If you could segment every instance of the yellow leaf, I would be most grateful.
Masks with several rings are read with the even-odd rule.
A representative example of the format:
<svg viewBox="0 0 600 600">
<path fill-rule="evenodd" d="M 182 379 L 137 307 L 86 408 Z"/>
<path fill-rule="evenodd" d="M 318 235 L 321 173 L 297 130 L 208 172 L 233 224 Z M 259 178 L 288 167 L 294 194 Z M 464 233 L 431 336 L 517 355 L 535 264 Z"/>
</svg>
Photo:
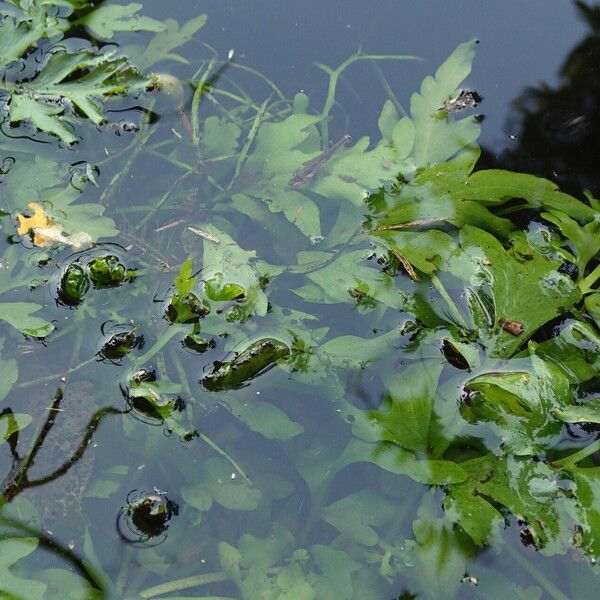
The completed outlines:
<svg viewBox="0 0 600 600">
<path fill-rule="evenodd" d="M 34 202 L 28 203 L 28 208 L 33 211 L 33 215 L 30 217 L 20 214 L 16 215 L 19 222 L 19 226 L 16 232 L 20 235 L 25 235 L 37 228 L 43 228 L 52 225 L 53 223 L 46 213 L 42 205 Z"/>
<path fill-rule="evenodd" d="M 34 245 L 38 247 L 49 247 L 59 243 L 71 246 L 75 250 L 80 250 L 88 247 L 92 245 L 92 239 L 90 235 L 84 232 L 81 232 L 70 235 L 66 235 L 63 230 L 61 225 L 53 220 L 49 217 L 41 204 L 33 202 L 29 202 L 28 207 L 34 214 L 29 217 L 22 214 L 17 215 L 19 225 L 17 229 L 17 233 L 22 236 L 26 235 L 30 236 Z"/>
</svg>

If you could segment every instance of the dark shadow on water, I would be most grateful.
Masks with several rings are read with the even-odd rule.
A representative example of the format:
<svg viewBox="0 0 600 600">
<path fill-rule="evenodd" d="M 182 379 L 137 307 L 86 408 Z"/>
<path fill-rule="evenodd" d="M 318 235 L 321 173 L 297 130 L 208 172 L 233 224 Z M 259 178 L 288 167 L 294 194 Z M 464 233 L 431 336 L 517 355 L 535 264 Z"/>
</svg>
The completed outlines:
<svg viewBox="0 0 600 600">
<path fill-rule="evenodd" d="M 576 0 L 574 4 L 579 16 L 589 28 L 588 33 L 566 58 L 559 70 L 560 84 L 554 88 L 544 83 L 526 90 L 514 101 L 514 112 L 507 125 L 508 132 L 514 137 L 515 146 L 496 157 L 489 149 L 483 152 L 480 168 L 502 168 L 535 174 L 554 181 L 565 191 L 578 195 L 587 188 L 596 198 L 600 193 L 600 171 L 598 167 L 598 142 L 600 131 L 600 2 L 591 4 Z"/>
<path fill-rule="evenodd" d="M 98 410 L 91 416 L 85 428 L 81 439 L 70 456 L 66 457 L 62 464 L 49 473 L 37 478 L 29 478 L 28 473 L 39 453 L 43 452 L 44 444 L 56 422 L 61 410 L 61 404 L 64 397 L 62 389 L 58 387 L 47 416 L 40 430 L 32 444 L 22 456 L 18 451 L 19 430 L 16 431 L 6 439 L 10 452 L 12 463 L 6 476 L 0 485 L 0 507 L 9 502 L 28 488 L 38 487 L 56 480 L 73 468 L 84 455 L 101 421 L 109 414 L 121 414 L 127 412 L 113 407 L 105 407 Z M 0 523 L 17 536 L 34 537 L 38 540 L 39 546 L 67 563 L 93 587 L 102 592 L 102 586 L 100 577 L 89 564 L 68 546 L 62 543 L 51 534 L 28 524 L 0 514 Z M 6 408 L 0 413 L 0 417 L 6 416 L 10 419 L 14 414 L 11 408 Z"/>
</svg>

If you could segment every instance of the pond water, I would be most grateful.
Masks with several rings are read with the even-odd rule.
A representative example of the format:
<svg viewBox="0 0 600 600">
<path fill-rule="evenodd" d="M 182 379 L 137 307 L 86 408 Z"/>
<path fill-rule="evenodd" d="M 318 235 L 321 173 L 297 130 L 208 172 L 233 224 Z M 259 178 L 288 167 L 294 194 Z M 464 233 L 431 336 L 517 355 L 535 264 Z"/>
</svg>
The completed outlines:
<svg viewBox="0 0 600 600">
<path fill-rule="evenodd" d="M 598 366 L 600 362 L 599 176 L 597 166 L 600 36 L 600 4 L 587 3 L 439 1 L 254 2 L 121 4 L 103 1 L 0 1 L 0 254 L 0 597 L 15 599 L 427 599 L 556 599 L 595 597 L 600 549 L 600 503 Z"/>
</svg>

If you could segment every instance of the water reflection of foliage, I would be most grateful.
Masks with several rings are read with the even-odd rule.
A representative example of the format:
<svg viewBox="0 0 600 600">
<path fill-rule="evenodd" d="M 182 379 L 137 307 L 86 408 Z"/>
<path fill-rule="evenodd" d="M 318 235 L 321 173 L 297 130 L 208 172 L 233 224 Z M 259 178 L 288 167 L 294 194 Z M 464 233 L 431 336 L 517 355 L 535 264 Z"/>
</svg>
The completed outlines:
<svg viewBox="0 0 600 600">
<path fill-rule="evenodd" d="M 40 478 L 29 480 L 27 472 L 33 464 L 39 452 L 43 449 L 45 440 L 56 422 L 57 416 L 61 410 L 60 406 L 64 396 L 60 387 L 56 392 L 52 404 L 49 409 L 49 413 L 44 422 L 39 433 L 30 448 L 24 456 L 18 455 L 17 448 L 19 432 L 14 432 L 8 439 L 12 460 L 12 464 L 9 474 L 5 479 L 0 488 L 5 501 L 10 501 L 27 488 L 41 486 L 62 476 L 82 458 L 87 449 L 96 430 L 103 418 L 109 414 L 123 414 L 122 410 L 111 407 L 106 407 L 98 410 L 90 419 L 88 424 L 85 428 L 85 433 L 73 452 L 63 463 L 50 473 Z M 9 409 L 5 409 L 2 414 L 9 414 L 13 412 Z"/>
<path fill-rule="evenodd" d="M 561 82 L 556 88 L 545 84 L 526 89 L 515 102 L 515 113 L 510 124 L 510 130 L 516 137 L 514 145 L 497 159 L 491 154 L 485 157 L 485 162 L 507 168 L 533 173 L 555 181 L 566 191 L 577 193 L 582 189 L 589 189 L 596 197 L 600 192 L 600 177 L 597 158 L 600 133 L 600 78 L 597 70 L 600 63 L 600 4 L 590 4 L 577 0 L 574 4 L 580 17 L 584 20 L 590 29 L 587 35 L 568 55 L 559 71 Z"/>
<path fill-rule="evenodd" d="M 42 486 L 58 479 L 64 475 L 82 459 L 92 440 L 94 434 L 103 419 L 110 414 L 121 414 L 125 411 L 111 407 L 105 407 L 98 410 L 91 416 L 81 439 L 74 448 L 71 455 L 66 457 L 64 461 L 52 471 L 42 477 L 30 479 L 27 474 L 40 453 L 44 451 L 46 441 L 62 410 L 61 406 L 64 396 L 62 389 L 58 387 L 46 418 L 34 441 L 24 455 L 18 453 L 19 430 L 13 432 L 6 440 L 10 450 L 12 464 L 4 480 L 0 485 L 0 508 L 6 503 L 10 502 L 27 489 Z M 13 517 L 6 517 L 0 514 L 0 523 L 18 535 L 37 539 L 39 545 L 71 565 L 74 570 L 86 580 L 101 594 L 102 584 L 96 572 L 69 546 L 62 543 L 51 533 L 42 531 L 25 522 L 21 522 Z M 4 408 L 0 415 L 10 420 L 13 415 L 12 408 Z M 93 596 L 99 600 L 103 595 Z"/>
</svg>

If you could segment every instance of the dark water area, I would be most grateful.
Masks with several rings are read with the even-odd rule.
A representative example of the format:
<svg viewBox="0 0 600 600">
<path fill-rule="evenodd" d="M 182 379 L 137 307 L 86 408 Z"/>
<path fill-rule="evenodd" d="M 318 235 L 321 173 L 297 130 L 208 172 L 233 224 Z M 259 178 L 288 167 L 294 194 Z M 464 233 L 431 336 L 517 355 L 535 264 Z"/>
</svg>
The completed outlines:
<svg viewBox="0 0 600 600">
<path fill-rule="evenodd" d="M 600 294 L 595 291 L 598 201 L 564 203 L 585 234 L 550 229 L 539 214 L 556 206 L 543 183 L 496 199 L 490 195 L 466 217 L 439 179 L 457 155 L 477 163 L 476 170 L 497 169 L 542 176 L 582 201 L 586 190 L 598 197 L 600 8 L 567 1 L 444 1 L 164 2 L 147 0 L 139 13 L 162 22 L 173 18 L 181 26 L 206 13 L 207 21 L 186 44 L 154 57 L 143 54 L 154 33 L 114 30 L 114 37 L 94 35 L 80 23 L 62 42 L 47 38 L 29 50 L 39 66 L 58 48 L 75 52 L 90 43 L 117 49 L 147 71 L 177 77 L 177 81 L 137 87 L 132 95 L 106 94 L 104 110 L 109 123 L 91 124 L 81 106 L 69 107 L 74 144 L 14 119 L 19 68 L 10 62 L 1 87 L 0 204 L 2 211 L 0 313 L 0 596 L 13 599 L 340 599 L 405 600 L 522 598 L 528 600 L 595 597 L 600 544 L 596 448 L 600 419 L 547 408 L 548 398 L 580 407 L 596 401 Z M 397 130 L 423 80 L 455 51 L 468 63 L 471 39 L 477 39 L 473 68 L 459 88 L 476 91 L 477 106 L 458 111 L 449 95 L 426 118 L 468 125 L 427 150 L 441 159 L 418 162 L 408 152 L 393 163 L 381 136 Z M 328 75 L 316 62 L 334 69 L 354 54 L 410 55 L 410 59 L 356 61 L 341 73 L 329 118 L 315 118 L 327 103 Z M 480 407 L 486 396 L 515 410 L 508 416 Z M 28 99 L 61 94 L 59 87 L 25 94 Z M 581 451 L 587 469 L 564 458 Z M 4 38 L 13 13 L 2 5 Z M 492 288 L 508 273 L 512 277 L 501 294 Z M 498 271 L 482 286 L 481 266 Z M 401 213 L 415 198 L 427 208 Z M 386 222 L 388 211 L 407 223 Z M 541 425 L 534 410 L 547 411 Z M 569 240 L 557 246 L 558 231 Z"/>
<path fill-rule="evenodd" d="M 252 3 L 224 2 L 210 9 L 210 31 L 205 31 L 202 41 L 211 44 L 222 56 L 233 47 L 241 63 L 251 66 L 275 81 L 290 95 L 302 89 L 311 96 L 323 94 L 325 78 L 313 65 L 314 61 L 335 67 L 356 51 L 377 54 L 409 54 L 423 58 L 425 63 L 381 64 L 394 91 L 405 104 L 425 74 L 432 72 L 459 42 L 474 38 L 480 39 L 475 69 L 466 83 L 479 91 L 486 101 L 480 108 L 487 118 L 480 140 L 495 155 L 515 145 L 518 129 L 508 125 L 513 110 L 512 105 L 525 89 L 543 83 L 554 87 L 559 80 L 559 70 L 565 58 L 589 31 L 572 2 L 550 4 L 541 0 L 524 3 L 515 0 L 493 5 L 474 1 L 439 2 L 430 0 L 422 2 L 382 0 L 374 4 L 357 1 L 287 3 L 260 0 Z M 358 64 L 349 73 L 347 85 L 342 87 L 340 103 L 358 119 L 374 130 L 380 104 L 386 97 L 371 67 Z M 194 3 L 180 2 L 173 7 L 182 21 L 208 9 Z M 165 15 L 163 3 L 150 1 L 144 4 L 146 11 L 162 19 Z"/>
</svg>

